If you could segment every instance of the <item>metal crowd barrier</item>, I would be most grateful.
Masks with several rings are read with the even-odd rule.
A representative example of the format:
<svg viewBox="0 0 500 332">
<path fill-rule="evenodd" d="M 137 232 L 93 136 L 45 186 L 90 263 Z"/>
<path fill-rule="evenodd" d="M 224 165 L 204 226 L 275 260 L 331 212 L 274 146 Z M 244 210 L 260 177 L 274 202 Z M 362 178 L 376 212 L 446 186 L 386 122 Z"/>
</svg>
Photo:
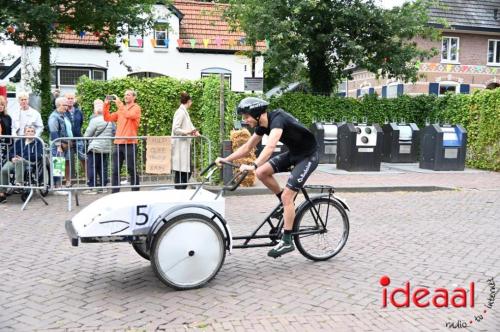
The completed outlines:
<svg viewBox="0 0 500 332">
<path fill-rule="evenodd" d="M 155 149 L 165 157 L 165 149 L 162 149 L 161 140 L 164 136 L 136 136 L 132 137 L 65 137 L 51 141 L 49 149 L 50 180 L 50 190 L 57 194 L 63 194 L 68 196 L 68 212 L 72 207 L 72 196 L 79 206 L 78 196 L 79 192 L 94 193 L 111 192 L 115 189 L 129 188 L 133 190 L 148 187 L 170 187 L 176 185 L 193 185 L 195 182 L 173 184 L 173 170 L 171 175 L 162 174 L 151 174 L 163 169 L 165 158 L 155 158 L 156 154 L 150 154 L 150 158 L 159 160 L 150 160 L 154 164 L 148 173 L 146 167 L 147 144 L 148 140 L 156 142 Z M 210 164 L 211 162 L 211 142 L 206 136 L 171 136 L 171 140 L 190 140 L 192 178 L 195 178 L 202 167 L 197 160 L 203 160 L 206 153 Z M 137 140 L 137 144 L 114 144 L 115 139 Z M 105 149 L 89 150 L 92 142 L 96 143 L 101 141 L 105 143 L 97 144 Z M 64 162 L 64 175 L 60 165 Z M 120 174 L 113 180 L 113 173 Z M 112 170 L 121 165 L 118 172 Z M 127 169 L 135 170 L 131 175 Z M 167 157 L 170 161 L 170 153 Z"/>
<path fill-rule="evenodd" d="M 21 210 L 24 210 L 35 192 L 36 192 L 45 204 L 49 205 L 44 198 L 47 194 L 49 190 L 49 160 L 47 152 L 47 147 L 41 138 L 37 137 L 0 135 L 0 191 L 9 196 L 16 193 L 20 193 L 23 204 Z M 32 143 L 23 149 L 22 140 L 33 140 Z M 41 149 L 35 149 L 38 144 Z"/>
</svg>

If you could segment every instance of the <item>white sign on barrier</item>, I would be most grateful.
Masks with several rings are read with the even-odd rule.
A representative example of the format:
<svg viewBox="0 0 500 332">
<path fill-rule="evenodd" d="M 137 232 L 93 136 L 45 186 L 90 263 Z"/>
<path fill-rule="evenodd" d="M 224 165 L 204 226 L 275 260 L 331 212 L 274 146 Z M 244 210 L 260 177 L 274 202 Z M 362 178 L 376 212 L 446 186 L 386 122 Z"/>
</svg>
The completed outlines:
<svg viewBox="0 0 500 332">
<path fill-rule="evenodd" d="M 146 140 L 146 173 L 153 174 L 171 174 L 171 136 L 148 136 Z"/>
</svg>

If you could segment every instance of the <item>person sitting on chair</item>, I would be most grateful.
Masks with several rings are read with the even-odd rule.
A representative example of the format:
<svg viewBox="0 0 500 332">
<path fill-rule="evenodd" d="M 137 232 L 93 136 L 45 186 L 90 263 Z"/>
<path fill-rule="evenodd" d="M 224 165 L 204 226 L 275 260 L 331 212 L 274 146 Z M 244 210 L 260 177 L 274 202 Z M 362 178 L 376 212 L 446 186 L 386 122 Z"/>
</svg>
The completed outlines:
<svg viewBox="0 0 500 332">
<path fill-rule="evenodd" d="M 273 192 L 283 204 L 284 218 L 284 235 L 278 244 L 268 252 L 268 256 L 276 258 L 295 249 L 292 240 L 292 230 L 295 217 L 295 205 L 294 200 L 296 195 L 304 185 L 308 178 L 316 168 L 319 162 L 318 144 L 314 135 L 293 116 L 280 108 L 267 113 L 268 102 L 254 97 L 247 97 L 240 102 L 237 108 L 237 114 L 242 116 L 242 120 L 251 127 L 255 128 L 255 132 L 247 142 L 226 158 L 217 158 L 216 162 L 219 166 L 221 161 L 230 162 L 248 155 L 252 149 L 256 147 L 266 133 L 269 137 L 267 144 L 258 157 L 251 165 L 241 165 L 240 171 L 251 171 L 256 173 L 257 178 Z M 289 171 L 293 167 L 285 187 L 283 191 L 272 174 Z M 270 159 L 270 158 L 280 140 L 289 150 Z"/>
<path fill-rule="evenodd" d="M 41 161 L 43 157 L 43 143 L 35 138 L 36 132 L 35 126 L 31 125 L 26 125 L 24 131 L 24 135 L 27 137 L 17 140 L 9 152 L 9 160 L 2 168 L 0 172 L 0 185 L 9 185 L 9 175 L 13 170 L 15 173 L 15 177 L 16 185 L 22 185 L 24 182 L 25 171 L 33 166 L 31 165 Z M 0 187 L 0 202 L 6 202 L 6 195 L 7 187 Z"/>
</svg>

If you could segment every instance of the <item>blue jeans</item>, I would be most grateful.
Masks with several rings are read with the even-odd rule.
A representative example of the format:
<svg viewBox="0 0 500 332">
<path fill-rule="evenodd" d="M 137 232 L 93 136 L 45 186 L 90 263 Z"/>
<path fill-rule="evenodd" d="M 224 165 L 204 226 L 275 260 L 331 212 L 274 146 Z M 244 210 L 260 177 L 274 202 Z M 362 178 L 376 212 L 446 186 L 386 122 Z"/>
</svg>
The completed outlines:
<svg viewBox="0 0 500 332">
<path fill-rule="evenodd" d="M 87 175 L 88 183 L 87 183 L 89 187 L 95 187 L 106 186 L 108 182 L 108 171 L 109 153 L 103 153 L 91 151 L 87 153 Z"/>
</svg>

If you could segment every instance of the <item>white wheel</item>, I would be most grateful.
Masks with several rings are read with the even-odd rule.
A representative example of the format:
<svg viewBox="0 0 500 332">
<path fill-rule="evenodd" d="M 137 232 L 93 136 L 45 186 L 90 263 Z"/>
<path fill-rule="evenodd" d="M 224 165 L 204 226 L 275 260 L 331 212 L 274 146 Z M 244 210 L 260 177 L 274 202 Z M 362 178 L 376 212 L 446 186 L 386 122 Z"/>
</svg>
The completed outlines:
<svg viewBox="0 0 500 332">
<path fill-rule="evenodd" d="M 151 252 L 151 263 L 154 271 L 160 280 L 169 286 L 178 289 L 191 289 L 201 287 L 215 277 L 222 265 L 225 258 L 225 248 L 224 237 L 219 227 L 211 220 L 203 215 L 195 214 L 185 214 L 174 218 L 163 225 L 155 236 Z"/>
</svg>

